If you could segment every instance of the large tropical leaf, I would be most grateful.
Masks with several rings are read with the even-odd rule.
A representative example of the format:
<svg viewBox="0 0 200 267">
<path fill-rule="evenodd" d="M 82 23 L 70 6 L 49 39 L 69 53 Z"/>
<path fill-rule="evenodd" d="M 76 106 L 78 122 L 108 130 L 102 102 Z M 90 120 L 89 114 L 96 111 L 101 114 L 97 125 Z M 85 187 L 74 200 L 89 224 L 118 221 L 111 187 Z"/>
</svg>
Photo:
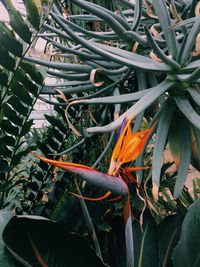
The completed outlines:
<svg viewBox="0 0 200 267">
<path fill-rule="evenodd" d="M 198 199 L 195 203 L 191 205 L 185 218 L 183 222 L 180 240 L 173 252 L 173 260 L 174 266 L 179 267 L 198 267 L 200 264 L 200 237 L 199 233 L 200 213 L 200 199 Z"/>
<path fill-rule="evenodd" d="M 43 217 L 27 216 L 16 216 L 11 218 L 7 225 L 5 227 L 3 233 L 3 240 L 6 246 L 13 256 L 24 266 L 35 266 L 64 267 L 68 266 L 77 267 L 84 267 L 86 266 L 91 267 L 95 266 L 100 267 L 106 266 L 95 253 L 91 248 L 86 240 L 79 236 L 68 232 L 61 224 L 51 221 Z"/>
<path fill-rule="evenodd" d="M 5 226 L 13 215 L 13 212 L 11 211 L 5 210 L 1 210 L 0 213 L 0 262 L 2 267 L 20 267 L 20 265 L 8 252 L 5 248 L 4 243 L 2 239 L 2 234 L 5 227 Z"/>
<path fill-rule="evenodd" d="M 136 267 L 144 267 L 161 266 L 163 267 L 172 266 L 171 258 L 172 252 L 179 240 L 182 222 L 182 217 L 176 214 L 174 215 L 168 216 L 164 219 L 157 225 L 157 224 L 151 214 L 145 212 L 144 219 L 144 223 L 142 227 L 143 231 L 142 231 L 140 226 L 137 222 L 133 222 L 133 233 L 135 249 L 135 259 Z"/>
</svg>

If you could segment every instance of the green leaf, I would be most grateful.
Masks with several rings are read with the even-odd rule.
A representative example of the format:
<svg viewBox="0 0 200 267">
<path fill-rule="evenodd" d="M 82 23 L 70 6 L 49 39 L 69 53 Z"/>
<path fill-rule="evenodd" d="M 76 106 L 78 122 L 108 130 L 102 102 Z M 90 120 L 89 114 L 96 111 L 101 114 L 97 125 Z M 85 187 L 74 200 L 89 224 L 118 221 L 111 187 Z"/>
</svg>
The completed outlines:
<svg viewBox="0 0 200 267">
<path fill-rule="evenodd" d="M 200 116 L 193 108 L 188 99 L 184 96 L 175 96 L 174 98 L 176 102 L 177 105 L 182 112 L 185 116 L 193 125 L 199 129 L 200 129 Z"/>
<path fill-rule="evenodd" d="M 8 166 L 8 161 L 4 160 L 5 159 L 0 159 L 0 164 L 1 166 L 0 173 L 8 172 L 10 170 L 10 166 Z"/>
<path fill-rule="evenodd" d="M 8 135 L 4 135 L 1 139 L 0 137 L 1 143 L 2 141 L 5 145 L 9 146 L 13 146 L 14 148 L 16 140 L 13 136 Z"/>
<path fill-rule="evenodd" d="M 155 52 L 156 54 L 162 61 L 170 66 L 176 70 L 180 69 L 181 67 L 179 63 L 172 59 L 168 56 L 167 57 L 161 48 L 160 48 L 154 39 L 150 31 L 146 26 L 145 28 L 145 32 L 147 36 L 149 42 L 152 48 Z"/>
<path fill-rule="evenodd" d="M 10 220 L 4 229 L 3 234 L 3 240 L 6 246 L 13 255 L 15 257 L 25 266 L 35 266 L 40 265 L 52 267 L 64 267 L 68 266 L 79 267 L 101 267 L 106 266 L 89 246 L 88 242 L 79 236 L 68 232 L 61 224 L 51 221 L 43 217 L 35 216 L 21 216 L 17 217 L 15 216 Z"/>
<path fill-rule="evenodd" d="M 160 178 L 162 163 L 162 159 L 163 153 L 167 140 L 168 131 L 170 126 L 171 122 L 175 109 L 174 105 L 168 102 L 163 109 L 158 120 L 158 127 L 157 129 L 155 142 L 154 146 L 152 164 L 152 180 L 159 189 L 160 183 Z"/>
<path fill-rule="evenodd" d="M 143 232 L 141 232 L 140 224 L 139 223 L 135 221 L 133 224 L 133 234 L 135 253 L 134 251 L 135 262 L 135 266 L 140 267 L 153 267 L 151 266 L 157 267 L 159 266 L 159 262 L 158 251 L 159 253 L 157 234 L 157 227 L 156 223 L 153 218 L 149 213 L 145 213 L 144 217 Z"/>
<path fill-rule="evenodd" d="M 26 8 L 27 16 L 28 21 L 33 25 L 35 29 L 39 30 L 40 22 L 40 17 L 39 13 L 38 8 L 36 5 L 36 1 L 34 0 L 23 0 L 24 3 Z"/>
<path fill-rule="evenodd" d="M 35 83 L 41 85 L 43 84 L 44 78 L 41 73 L 35 65 L 29 63 L 21 62 L 20 67 L 24 72 L 24 73 L 28 74 Z"/>
<path fill-rule="evenodd" d="M 165 217 L 159 224 L 158 229 L 159 254 L 160 264 L 163 267 L 172 266 L 171 255 L 174 248 L 177 244 L 180 238 L 181 228 L 183 219 L 180 215 L 176 214 Z"/>
<path fill-rule="evenodd" d="M 32 106 L 33 100 L 29 93 L 28 92 L 23 85 L 22 85 L 18 82 L 16 81 L 18 80 L 13 80 L 10 86 L 11 89 L 14 94 L 23 102 L 28 106 Z"/>
<path fill-rule="evenodd" d="M 5 159 L 6 157 L 6 159 L 11 157 L 12 153 L 12 151 L 9 147 L 2 143 L 0 143 L 0 154 L 4 156 Z M 8 169 L 4 170 L 4 171 L 8 171 L 6 170 Z"/>
<path fill-rule="evenodd" d="M 93 68 L 90 66 L 85 64 L 80 64 L 62 63 L 58 62 L 48 61 L 43 60 L 30 57 L 25 56 L 25 59 L 28 61 L 45 66 L 51 68 L 61 70 L 69 71 L 73 71 L 83 73 L 90 73 Z"/>
<path fill-rule="evenodd" d="M 3 45 L 13 54 L 16 56 L 21 57 L 22 57 L 23 49 L 23 47 L 21 43 L 16 39 L 14 34 L 13 33 L 4 23 L 0 22 L 0 40 Z"/>
<path fill-rule="evenodd" d="M 200 67 L 196 68 L 191 74 L 180 74 L 175 76 L 181 81 L 186 82 L 190 82 L 190 83 L 194 82 L 198 82 L 200 81 L 199 76 L 200 78 Z M 189 92 L 189 89 L 188 90 Z"/>
<path fill-rule="evenodd" d="M 185 46 L 184 47 L 181 55 L 180 62 L 182 65 L 185 64 L 190 56 L 190 54 L 192 50 L 194 47 L 196 38 L 200 30 L 200 17 L 197 17 L 197 19 L 193 25 L 193 26 L 190 31 L 187 38 L 187 42 L 185 42 Z"/>
<path fill-rule="evenodd" d="M 10 107 L 9 105 L 5 104 L 4 103 L 3 108 L 4 116 L 6 117 L 12 122 L 17 125 L 21 126 L 23 122 L 23 120 L 19 114 L 17 114 L 15 110 Z"/>
<path fill-rule="evenodd" d="M 177 168 L 179 168 L 178 167 L 180 163 L 180 148 L 181 144 L 180 143 L 180 139 L 177 133 L 176 131 L 175 133 L 175 129 L 179 129 L 177 127 L 177 120 L 174 119 L 171 124 L 170 130 L 168 135 L 168 139 L 170 151 L 172 155 L 174 162 Z M 180 134 L 180 131 L 179 132 Z"/>
<path fill-rule="evenodd" d="M 5 248 L 4 245 L 2 238 L 2 236 L 3 230 L 5 226 L 10 219 L 13 215 L 13 213 L 12 211 L 4 210 L 0 210 L 0 259 L 1 267 L 20 267 L 20 265 L 8 252 Z"/>
<path fill-rule="evenodd" d="M 20 136 L 24 136 L 25 135 L 30 131 L 31 127 L 33 124 L 33 120 L 32 119 L 27 121 L 26 122 L 22 127 L 21 131 L 20 132 Z"/>
<path fill-rule="evenodd" d="M 127 29 L 122 26 L 122 23 L 118 22 L 115 18 L 115 14 L 110 14 L 106 12 L 104 11 L 106 10 L 102 10 L 91 3 L 89 3 L 86 1 L 75 0 L 71 0 L 71 2 L 75 4 L 84 9 L 90 13 L 91 13 L 102 19 L 109 24 L 109 25 L 122 39 L 126 39 L 124 35 L 123 34 L 126 30 Z"/>
<path fill-rule="evenodd" d="M 109 61 L 110 60 L 111 60 L 120 64 L 124 66 L 128 66 L 133 68 L 146 69 L 154 71 L 157 70 L 157 71 L 170 72 L 172 68 L 165 64 L 157 63 L 149 58 L 129 52 L 124 50 L 94 42 L 90 40 L 86 40 L 80 37 L 75 33 L 60 20 L 59 18 L 52 14 L 52 16 L 64 31 L 68 34 L 77 42 L 81 44 L 85 47 L 87 48 L 94 53 L 101 56 Z"/>
<path fill-rule="evenodd" d="M 18 81 L 31 93 L 35 96 L 39 95 L 38 94 L 39 89 L 37 85 L 33 83 L 34 82 L 30 79 L 32 78 L 28 76 L 23 70 L 18 68 L 16 72 L 15 71 L 15 76 Z"/>
<path fill-rule="evenodd" d="M 59 119 L 53 116 L 50 116 L 46 114 L 44 115 L 46 119 L 52 126 L 56 127 L 64 134 L 66 134 L 67 128 L 68 128 L 66 124 L 66 127 L 63 122 Z"/>
<path fill-rule="evenodd" d="M 200 130 L 194 126 L 192 124 L 191 129 L 191 143 L 192 141 L 191 145 L 192 151 L 191 162 L 194 167 L 198 170 L 200 171 Z"/>
<path fill-rule="evenodd" d="M 198 16 L 195 17 L 187 19 L 185 19 L 182 21 L 175 24 L 171 26 L 171 28 L 176 29 L 181 27 L 186 26 L 189 24 L 193 24 L 197 19 L 198 21 Z"/>
<path fill-rule="evenodd" d="M 63 142 L 65 138 L 65 134 L 64 136 L 63 134 L 57 127 L 53 127 L 52 129 L 52 133 L 53 135 L 56 139 L 57 140 L 60 142 Z M 66 135 L 66 132 L 65 133 Z"/>
<path fill-rule="evenodd" d="M 190 161 L 191 155 L 191 141 L 189 125 L 187 120 L 183 117 L 176 117 L 176 121 L 175 119 L 174 122 L 171 126 L 169 137 L 169 146 L 177 168 L 178 168 L 178 172 L 175 185 L 174 192 L 174 198 L 178 198 L 183 188 L 185 181 L 187 177 Z"/>
<path fill-rule="evenodd" d="M 14 58 L 9 55 L 7 48 L 0 43 L 0 51 L 1 55 L 0 60 L 0 65 L 1 65 L 8 70 L 13 71 L 14 71 L 15 66 L 15 62 Z"/>
<path fill-rule="evenodd" d="M 167 7 L 166 2 L 167 1 L 153 0 L 153 5 L 154 7 L 163 31 L 166 41 L 169 52 L 174 57 L 172 58 L 176 58 L 178 49 L 178 44 L 175 35 L 174 31 L 171 29 L 169 29 L 171 25 L 171 21 Z"/>
<path fill-rule="evenodd" d="M 113 47 L 99 43 L 96 43 L 92 41 L 87 42 L 96 47 L 96 51 L 98 48 L 100 53 L 103 52 L 105 57 L 107 57 L 126 66 L 126 65 L 131 67 L 135 66 L 141 69 L 148 69 L 153 71 L 160 70 L 165 72 L 166 71 L 167 72 L 171 70 L 171 67 L 163 63 L 158 63 L 151 59 L 151 58 L 134 53 L 115 47 Z"/>
<path fill-rule="evenodd" d="M 19 131 L 18 127 L 14 126 L 9 120 L 4 120 L 6 119 L 2 120 L 1 125 L 2 130 L 12 135 L 16 135 L 14 136 L 18 135 Z"/>
<path fill-rule="evenodd" d="M 10 24 L 14 31 L 27 43 L 29 43 L 31 38 L 31 33 L 28 27 L 24 21 L 20 14 L 14 7 L 11 0 L 5 0 L 6 7 L 10 18 Z"/>
<path fill-rule="evenodd" d="M 13 95 L 8 101 L 8 102 L 13 108 L 14 109 L 20 114 L 21 114 L 26 117 L 29 110 L 27 106 L 24 105 L 18 97 Z"/>
<path fill-rule="evenodd" d="M 181 227 L 183 219 L 180 215 L 171 215 L 166 217 L 157 225 L 153 217 L 149 212 L 145 212 L 143 220 L 143 233 L 138 222 L 133 222 L 133 231 L 135 250 L 134 255 L 135 253 L 135 267 L 144 267 L 161 266 L 163 267 L 172 266 L 171 258 L 172 252 L 174 248 L 177 244 L 180 237 Z"/>
<path fill-rule="evenodd" d="M 6 88 L 8 81 L 8 77 L 6 73 L 1 70 L 0 71 L 0 84 L 1 86 L 5 86 Z"/>
<path fill-rule="evenodd" d="M 60 147 L 60 145 L 56 140 L 55 138 L 51 137 L 48 141 L 49 147 L 53 149 L 51 150 L 54 150 L 56 153 Z"/>
<path fill-rule="evenodd" d="M 21 151 L 17 153 L 14 153 L 16 154 L 12 157 L 11 161 L 12 165 L 16 166 L 17 165 L 19 164 L 22 158 L 23 157 L 27 155 L 32 149 L 30 146 L 28 149 L 24 149 Z M 32 148 L 35 149 L 35 148 L 36 147 Z"/>
<path fill-rule="evenodd" d="M 185 218 L 183 222 L 180 240 L 178 244 L 175 248 L 173 252 L 173 257 L 172 257 L 174 265 L 174 266 L 179 267 L 196 267 L 200 266 L 200 237 L 199 233 L 200 217 L 200 199 L 198 199 L 195 203 L 191 205 Z"/>
<path fill-rule="evenodd" d="M 135 32 L 139 26 L 141 21 L 142 10 L 143 8 L 142 9 L 143 1 L 141 0 L 137 1 L 136 1 L 135 5 L 134 16 L 133 21 L 131 26 L 131 30 Z"/>
<path fill-rule="evenodd" d="M 65 24 L 69 25 L 69 26 L 77 31 L 82 33 L 89 37 L 90 37 L 102 40 L 109 40 L 118 39 L 117 35 L 112 33 L 108 35 L 109 34 L 104 34 L 101 32 L 96 32 L 90 31 L 86 29 L 81 27 L 69 20 L 64 18 L 62 15 L 57 15 Z M 69 52 L 71 50 L 68 48 L 63 46 L 58 43 L 53 42 L 54 46 L 56 44 L 57 47 L 63 47 L 63 51 Z M 66 35 L 65 33 L 55 29 L 54 30 L 55 33 L 57 30 L 58 35 L 62 36 L 63 37 L 69 38 L 69 36 L 63 36 Z M 76 54 L 82 56 L 80 55 L 84 56 L 83 55 L 87 56 L 87 54 L 79 52 L 80 51 L 73 51 L 73 49 L 71 49 L 72 53 L 74 52 Z M 88 58 L 90 57 L 88 54 Z"/>
<path fill-rule="evenodd" d="M 124 119 L 125 118 L 131 119 L 136 116 L 142 111 L 146 109 L 148 107 L 160 96 L 174 85 L 174 82 L 169 80 L 165 80 L 156 86 L 151 88 L 151 90 L 146 94 L 130 108 L 116 120 L 105 126 L 88 128 L 86 130 L 86 134 L 92 132 L 107 132 L 112 131 L 116 129 L 120 126 Z"/>
<path fill-rule="evenodd" d="M 77 100 L 73 103 L 75 104 L 84 104 L 88 105 L 97 104 L 109 104 L 126 103 L 136 101 L 143 97 L 143 96 L 151 91 L 151 89 L 147 89 L 145 90 L 133 93 L 124 94 L 117 96 L 107 96 L 95 98 L 79 100 Z"/>
<path fill-rule="evenodd" d="M 200 95 L 199 91 L 195 88 L 191 88 L 187 89 L 188 92 L 192 98 L 197 104 L 198 105 L 200 106 Z M 199 69 L 200 71 L 200 68 Z"/>
</svg>

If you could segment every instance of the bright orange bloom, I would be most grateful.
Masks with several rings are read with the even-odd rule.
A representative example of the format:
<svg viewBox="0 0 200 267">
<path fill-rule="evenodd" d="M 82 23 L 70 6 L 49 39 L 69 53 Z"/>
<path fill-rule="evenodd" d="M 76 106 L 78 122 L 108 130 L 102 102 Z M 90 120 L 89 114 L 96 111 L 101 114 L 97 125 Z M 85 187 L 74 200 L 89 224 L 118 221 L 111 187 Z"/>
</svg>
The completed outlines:
<svg viewBox="0 0 200 267">
<path fill-rule="evenodd" d="M 137 132 L 132 132 L 131 125 L 131 120 L 129 120 L 126 124 L 115 146 L 112 154 L 110 166 L 108 172 L 109 175 L 116 175 L 119 171 L 120 168 L 122 164 L 127 163 L 133 161 L 141 154 L 148 139 L 152 131 L 154 126 L 152 128 L 145 130 Z"/>
<path fill-rule="evenodd" d="M 126 124 L 115 145 L 112 155 L 110 165 L 108 172 L 108 175 L 119 177 L 123 179 L 126 183 L 130 182 L 134 182 L 136 184 L 140 186 L 136 180 L 135 180 L 131 174 L 132 171 L 146 169 L 150 167 L 129 167 L 122 170 L 121 169 L 122 164 L 127 163 L 133 161 L 141 154 L 150 135 L 154 127 L 154 126 L 149 129 L 137 132 L 132 132 L 131 123 L 130 119 Z M 66 170 L 71 168 L 84 169 L 88 169 L 92 170 L 93 169 L 85 165 L 77 164 L 69 162 L 64 162 L 47 159 L 38 155 L 34 155 L 38 158 L 45 162 L 55 166 Z M 74 195 L 85 200 L 98 201 L 108 198 L 111 194 L 111 192 L 106 192 L 106 194 L 100 197 L 95 198 L 91 198 L 82 196 L 72 193 Z"/>
</svg>

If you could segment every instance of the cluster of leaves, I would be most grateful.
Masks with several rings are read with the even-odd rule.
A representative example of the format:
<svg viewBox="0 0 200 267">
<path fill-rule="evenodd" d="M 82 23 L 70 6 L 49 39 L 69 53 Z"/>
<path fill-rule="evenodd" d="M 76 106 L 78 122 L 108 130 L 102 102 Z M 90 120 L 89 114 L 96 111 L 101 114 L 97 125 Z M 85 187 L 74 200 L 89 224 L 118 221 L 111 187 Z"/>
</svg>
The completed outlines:
<svg viewBox="0 0 200 267">
<path fill-rule="evenodd" d="M 1 225 L 0 232 L 4 227 L 3 236 L 3 240 L 10 251 L 24 266 L 34 266 L 39 263 L 42 266 L 65 266 L 69 264 L 73 266 L 84 266 L 87 262 L 87 266 L 108 266 L 101 261 L 89 247 L 86 241 L 74 234 L 67 233 L 61 224 L 53 222 L 42 217 L 29 216 L 13 217 L 11 213 L 3 211 L 0 213 Z M 188 213 L 184 220 L 180 215 L 170 215 L 163 220 L 157 225 L 151 215 L 146 213 L 144 217 L 144 227 L 143 232 L 135 221 L 133 224 L 133 236 L 137 245 L 135 252 L 136 266 L 187 266 L 199 266 L 199 256 L 198 258 L 199 244 L 198 225 L 200 220 L 199 211 L 200 200 L 197 200 L 189 209 Z M 17 262 L 4 251 L 0 254 L 2 266 L 19 266 Z M 121 262 L 119 266 L 126 266 L 123 260 L 124 256 L 123 247 L 120 252 Z M 79 246 L 79 257 L 76 257 L 77 251 L 77 243 Z M 28 234 L 22 232 L 25 227 Z M 0 246 L 3 246 L 1 240 Z"/>
<path fill-rule="evenodd" d="M 1 207 L 6 206 L 12 197 L 17 195 L 13 191 L 19 183 L 23 185 L 24 194 L 22 198 L 23 209 L 27 212 L 42 213 L 57 220 L 64 209 L 78 204 L 70 202 L 67 191 L 74 187 L 73 181 L 70 184 L 62 172 L 60 180 L 63 187 L 57 195 L 59 176 L 54 184 L 55 173 L 53 169 L 42 162 L 36 164 L 32 157 L 27 160 L 30 164 L 28 180 L 23 173 L 27 168 L 19 169 L 19 164 L 31 149 L 39 148 L 45 156 L 55 159 L 72 151 L 82 151 L 76 160 L 73 156 L 72 161 L 79 162 L 81 153 L 86 158 L 80 161 L 106 172 L 109 163 L 105 159 L 103 164 L 98 164 L 110 153 L 110 149 L 114 143 L 115 131 L 125 119 L 134 120 L 133 132 L 137 132 L 144 121 L 152 125 L 156 120 L 157 124 L 151 134 L 155 134 L 152 169 L 152 182 L 145 177 L 143 171 L 137 174 L 138 181 L 149 193 L 148 206 L 156 213 L 164 203 L 166 213 L 178 212 L 185 215 L 189 206 L 193 201 L 184 186 L 190 162 L 200 171 L 200 143 L 199 46 L 199 38 L 200 24 L 197 1 L 137 1 L 133 3 L 127 0 L 115 1 L 105 1 L 104 5 L 81 0 L 55 1 L 52 6 L 45 1 L 23 0 L 28 14 L 26 22 L 13 7 L 10 0 L 5 0 L 4 3 L 10 15 L 10 27 L 1 22 L 0 47 L 2 54 L 0 61 L 1 114 L 0 119 L 1 133 L 0 162 L 3 167 L 0 171 L 1 181 L 0 187 Z M 166 255 L 154 255 L 155 266 L 162 261 L 164 267 L 170 259 L 172 247 L 176 245 L 179 239 L 175 232 L 181 227 L 178 216 L 172 218 L 172 225 L 175 219 L 175 229 L 168 236 L 169 219 L 158 227 L 148 215 L 144 220 L 144 233 L 140 231 L 139 226 L 129 221 L 129 234 L 132 228 L 138 238 L 129 239 L 130 245 L 133 241 L 140 250 L 134 253 L 135 261 L 138 266 L 144 266 L 143 256 L 148 256 L 149 247 L 147 237 L 151 240 L 161 232 L 169 237 L 169 246 L 162 248 L 163 240 L 156 240 L 154 249 Z M 51 124 L 37 140 L 32 148 L 23 136 L 30 131 L 33 121 L 29 119 L 34 104 L 39 97 L 44 100 L 40 93 L 58 95 L 63 99 L 55 103 L 50 101 L 59 115 L 46 116 L 47 121 Z M 168 168 L 162 167 L 162 154 L 168 142 L 178 171 L 170 177 L 162 172 Z M 33 52 L 26 53 L 39 36 L 48 42 L 46 47 L 54 47 L 49 52 L 47 48 L 45 58 L 50 56 L 50 60 L 35 57 Z M 55 262 L 48 257 L 49 253 L 42 250 L 39 254 L 31 236 L 23 240 L 29 243 L 41 265 L 55 266 Z M 61 81 L 49 86 L 43 86 L 43 77 L 35 65 L 37 64 L 49 76 Z M 182 266 L 177 257 L 185 245 L 181 238 L 173 258 L 175 266 Z M 115 190 L 111 182 L 102 186 L 99 181 L 95 185 L 118 192 L 117 186 L 123 186 L 122 191 L 128 189 L 117 181 Z M 52 191 L 53 187 L 53 192 L 47 196 L 53 200 L 53 205 L 49 202 L 44 211 L 41 201 L 48 191 Z M 109 260 L 114 266 L 124 266 L 124 252 L 115 261 Z M 136 165 L 143 166 L 146 154 L 142 153 L 136 161 Z M 152 206 L 153 196 L 157 199 L 159 189 L 162 193 L 156 208 Z M 140 196 L 134 187 L 130 196 L 135 200 Z M 5 238 L 4 241 L 9 249 L 17 254 L 14 247 Z M 27 264 L 27 257 L 19 254 L 23 264 Z M 134 203 L 134 207 L 141 213 L 143 207 Z M 92 146 L 98 147 L 95 151 L 88 153 Z M 9 236 L 9 223 L 4 235 Z M 110 217 L 116 222 L 115 211 Z M 102 245 L 108 242 L 104 234 Z M 107 140 L 99 150 L 103 139 Z M 194 259 L 193 255 L 188 262 L 189 265 Z M 106 224 L 102 230 L 110 229 Z M 105 133 L 101 139 L 98 133 Z M 90 106 L 86 110 L 82 105 Z M 64 207 L 60 208 L 64 198 Z M 181 234 L 185 235 L 185 227 Z M 185 226 L 189 220 L 187 216 Z M 41 261 L 41 254 L 45 262 Z M 104 177 L 99 173 L 99 178 Z M 83 208 L 85 213 L 88 208 Z M 74 138 L 74 132 L 78 137 Z M 9 241 L 13 242 L 13 236 Z M 122 244 L 120 249 L 124 251 Z M 97 248 L 96 253 L 100 256 Z M 97 218 L 101 212 L 97 213 Z"/>
<path fill-rule="evenodd" d="M 72 82 L 58 84 L 70 104 L 66 111 L 71 110 L 76 105 L 90 105 L 97 106 L 97 111 L 101 107 L 105 109 L 107 125 L 87 128 L 84 132 L 78 134 L 88 135 L 98 132 L 108 132 L 113 131 L 120 126 L 124 118 L 135 118 L 135 126 L 133 130 L 137 131 L 144 119 L 151 119 L 151 123 L 158 121 L 155 131 L 156 136 L 153 155 L 152 170 L 153 189 L 154 195 L 158 195 L 162 162 L 162 154 L 168 142 L 178 171 L 174 192 L 175 199 L 180 195 L 186 179 L 190 162 L 199 170 L 199 66 L 199 24 L 198 7 L 196 0 L 187 5 L 184 1 L 169 3 L 165 1 L 152 1 L 152 5 L 147 1 L 138 1 L 134 4 L 124 0 L 121 6 L 117 6 L 119 14 L 96 4 L 85 1 L 73 0 L 68 2 L 67 18 L 63 17 L 63 9 L 53 5 L 51 12 L 51 25 L 45 22 L 44 27 L 46 31 L 41 36 L 54 47 L 54 55 L 59 55 L 59 62 L 50 62 L 45 60 L 28 57 L 29 61 L 51 68 L 48 73 L 54 76 L 74 81 Z M 89 14 L 70 14 L 74 7 L 83 9 Z M 137 162 L 138 166 L 144 164 L 142 155 Z M 79 25 L 78 20 L 84 21 L 84 27 Z M 73 125 L 68 124 L 76 134 L 77 132 Z M 70 57 L 72 63 L 67 63 Z M 94 23 L 96 28 L 91 28 Z M 151 113 L 147 109 L 151 107 Z M 83 119 L 83 129 L 85 124 Z"/>
<path fill-rule="evenodd" d="M 31 46 L 32 40 L 36 34 L 35 31 L 39 30 L 40 17 L 36 7 L 32 2 L 27 3 L 28 18 L 29 22 L 25 22 L 18 11 L 16 11 L 11 1 L 4 1 L 7 10 L 10 18 L 10 27 L 1 21 L 0 24 L 1 31 L 0 38 L 0 48 L 2 54 L 0 64 L 1 64 L 0 73 L 0 84 L 1 94 L 0 98 L 1 106 L 0 133 L 1 143 L 0 147 L 1 177 L 0 188 L 1 202 L 0 204 L 3 208 L 6 198 L 15 186 L 24 180 L 22 179 L 17 179 L 23 170 L 17 168 L 18 165 L 23 157 L 27 155 L 32 148 L 28 147 L 24 137 L 29 131 L 34 122 L 29 118 L 43 85 L 43 76 L 34 65 L 28 63 L 23 60 L 27 50 Z M 32 30 L 34 26 L 35 30 L 33 32 Z"/>
</svg>

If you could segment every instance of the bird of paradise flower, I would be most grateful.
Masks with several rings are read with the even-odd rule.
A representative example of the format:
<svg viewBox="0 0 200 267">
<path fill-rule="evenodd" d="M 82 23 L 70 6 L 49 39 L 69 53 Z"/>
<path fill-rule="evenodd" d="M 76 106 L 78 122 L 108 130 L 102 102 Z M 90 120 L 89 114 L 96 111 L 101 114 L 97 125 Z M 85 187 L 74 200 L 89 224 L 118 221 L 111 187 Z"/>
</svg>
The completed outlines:
<svg viewBox="0 0 200 267">
<path fill-rule="evenodd" d="M 142 152 L 145 146 L 147 141 L 150 136 L 155 125 L 148 129 L 136 132 L 132 132 L 131 120 L 125 120 L 122 124 L 118 139 L 114 147 L 110 163 L 109 169 L 107 174 L 97 171 L 88 166 L 69 162 L 63 162 L 49 159 L 39 155 L 34 154 L 37 158 L 47 163 L 60 168 L 64 170 L 78 175 L 89 183 L 93 184 L 109 191 L 103 196 L 95 198 L 90 198 L 73 193 L 74 195 L 87 200 L 95 201 L 99 201 L 107 198 L 113 193 L 119 195 L 123 200 L 124 220 L 125 224 L 126 246 L 127 262 L 127 266 L 133 266 L 134 260 L 132 230 L 131 210 L 129 188 L 128 190 L 127 183 L 131 181 L 138 184 L 136 178 L 135 180 L 131 173 L 133 171 L 149 168 L 150 167 L 132 167 L 122 168 L 123 164 L 134 161 Z"/>
</svg>

